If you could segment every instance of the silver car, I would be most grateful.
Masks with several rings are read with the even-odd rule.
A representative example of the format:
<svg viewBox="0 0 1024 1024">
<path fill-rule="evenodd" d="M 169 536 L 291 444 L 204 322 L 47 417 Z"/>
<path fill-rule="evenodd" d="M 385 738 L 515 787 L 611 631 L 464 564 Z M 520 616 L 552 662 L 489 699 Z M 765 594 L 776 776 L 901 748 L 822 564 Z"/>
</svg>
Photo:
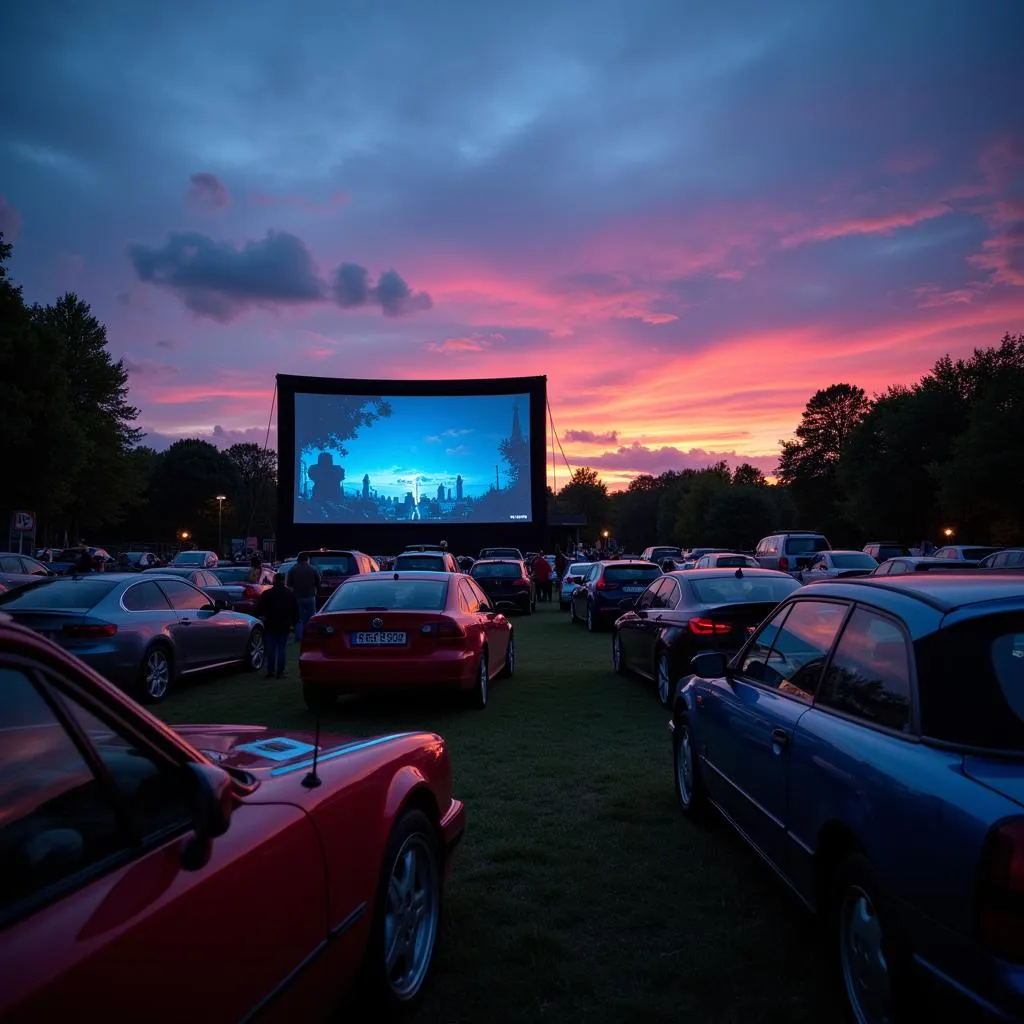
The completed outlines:
<svg viewBox="0 0 1024 1024">
<path fill-rule="evenodd" d="M 559 583 L 559 606 L 562 611 L 569 609 L 571 595 L 577 586 L 582 583 L 584 578 L 592 563 L 588 562 L 576 562 L 569 565 L 563 577 Z"/>
<path fill-rule="evenodd" d="M 253 672 L 263 667 L 265 652 L 264 631 L 260 622 L 252 616 L 228 610 L 186 580 L 172 575 L 124 573 L 96 573 L 45 581 L 0 595 L 0 610 L 58 644 L 143 702 L 154 703 L 164 700 L 174 680 L 185 674 L 240 663 Z"/>
</svg>

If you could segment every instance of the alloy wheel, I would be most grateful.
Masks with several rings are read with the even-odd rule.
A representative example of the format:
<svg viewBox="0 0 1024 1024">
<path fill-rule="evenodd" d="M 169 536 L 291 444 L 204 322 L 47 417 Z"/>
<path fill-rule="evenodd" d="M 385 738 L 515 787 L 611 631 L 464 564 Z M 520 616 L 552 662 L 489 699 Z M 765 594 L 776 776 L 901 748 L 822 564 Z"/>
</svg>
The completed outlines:
<svg viewBox="0 0 1024 1024">
<path fill-rule="evenodd" d="M 414 998 L 424 982 L 432 960 L 439 924 L 440 889 L 438 866 L 433 852 L 424 837 L 417 832 L 406 838 L 394 862 L 387 888 L 384 923 L 384 944 L 385 970 L 388 982 L 395 996 L 404 1002 Z"/>
</svg>

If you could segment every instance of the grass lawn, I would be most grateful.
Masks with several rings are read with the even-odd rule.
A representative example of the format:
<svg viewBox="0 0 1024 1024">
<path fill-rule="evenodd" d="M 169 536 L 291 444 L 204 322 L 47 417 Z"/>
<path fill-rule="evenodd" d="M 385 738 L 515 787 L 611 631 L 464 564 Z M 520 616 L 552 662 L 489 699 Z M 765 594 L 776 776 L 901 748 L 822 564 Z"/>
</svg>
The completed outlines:
<svg viewBox="0 0 1024 1024">
<path fill-rule="evenodd" d="M 612 674 L 609 637 L 572 627 L 554 603 L 515 620 L 518 661 L 516 678 L 493 684 L 489 707 L 481 713 L 436 700 L 342 704 L 323 718 L 323 729 L 362 735 L 411 728 L 435 729 L 447 738 L 454 762 L 456 794 L 467 803 L 468 826 L 453 869 L 436 974 L 416 1024 L 494 1024 L 547 1019 L 561 1024 L 631 1022 L 832 1022 L 839 1017 L 817 932 L 780 883 L 724 824 L 692 825 L 675 810 L 667 713 L 657 705 L 652 684 Z M 309 729 L 313 720 L 302 704 L 293 660 L 290 679 L 279 682 L 243 674 L 185 685 L 159 710 L 169 722 L 234 722 Z"/>
</svg>

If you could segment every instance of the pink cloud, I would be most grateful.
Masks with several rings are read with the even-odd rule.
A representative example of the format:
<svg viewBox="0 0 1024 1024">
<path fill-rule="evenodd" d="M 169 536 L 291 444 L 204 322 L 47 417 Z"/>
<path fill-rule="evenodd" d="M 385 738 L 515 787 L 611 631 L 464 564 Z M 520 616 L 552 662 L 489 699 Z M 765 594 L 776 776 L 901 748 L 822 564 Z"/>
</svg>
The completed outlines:
<svg viewBox="0 0 1024 1024">
<path fill-rule="evenodd" d="M 908 227 L 949 214 L 953 210 L 948 204 L 936 202 L 917 209 L 841 220 L 809 227 L 796 231 L 781 239 L 781 248 L 786 249 L 810 243 L 823 242 L 845 237 L 875 234 L 890 235 L 899 229 Z"/>
<path fill-rule="evenodd" d="M 4 235 L 7 242 L 11 242 L 17 239 L 22 225 L 22 218 L 18 211 L 0 193 L 0 230 Z"/>
<path fill-rule="evenodd" d="M 348 194 L 337 190 L 326 203 L 319 203 L 299 195 L 276 195 L 265 193 L 254 193 L 250 198 L 253 204 L 264 207 L 285 206 L 297 207 L 306 211 L 318 213 L 329 213 L 335 211 L 345 205 L 349 200 Z"/>
<path fill-rule="evenodd" d="M 991 236 L 983 242 L 980 252 L 968 257 L 969 264 L 988 274 L 989 284 L 1024 288 L 1024 137 L 1002 139 L 992 145 L 982 155 L 979 164 L 992 200 L 982 209 L 992 232 Z"/>
<path fill-rule="evenodd" d="M 429 342 L 425 347 L 428 352 L 439 354 L 450 353 L 482 352 L 488 350 L 495 344 L 505 343 L 505 338 L 502 334 L 493 333 L 489 335 L 477 335 L 447 338 L 440 342 Z"/>
<path fill-rule="evenodd" d="M 227 208 L 230 204 L 230 195 L 226 186 L 216 175 L 206 172 L 197 172 L 190 176 L 191 186 L 188 193 L 188 201 L 193 207 L 211 212 L 217 212 Z"/>
<path fill-rule="evenodd" d="M 562 441 L 603 445 L 614 444 L 618 443 L 618 431 L 613 430 L 601 433 L 596 433 L 589 430 L 581 430 L 571 429 L 565 431 L 561 436 Z"/>
<path fill-rule="evenodd" d="M 670 445 L 652 449 L 634 441 L 629 445 L 597 455 L 591 455 L 575 460 L 578 465 L 584 464 L 599 470 L 611 470 L 631 476 L 643 473 L 659 474 L 671 470 L 698 469 L 713 465 L 724 460 L 733 468 L 744 462 L 754 465 L 767 475 L 773 474 L 777 466 L 778 456 L 752 456 L 739 454 L 735 451 L 717 452 L 699 448 L 684 450 Z M 570 464 L 574 461 L 569 453 Z"/>
</svg>

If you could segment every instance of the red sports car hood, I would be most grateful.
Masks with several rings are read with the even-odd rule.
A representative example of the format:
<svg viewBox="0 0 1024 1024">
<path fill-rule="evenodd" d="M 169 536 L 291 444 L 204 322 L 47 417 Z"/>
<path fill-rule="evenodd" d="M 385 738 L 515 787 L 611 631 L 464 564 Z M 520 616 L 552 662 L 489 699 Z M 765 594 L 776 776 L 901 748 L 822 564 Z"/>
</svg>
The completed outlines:
<svg viewBox="0 0 1024 1024">
<path fill-rule="evenodd" d="M 258 775 L 281 767 L 309 762 L 315 750 L 314 733 L 271 729 L 263 726 L 239 725 L 181 725 L 172 727 L 185 740 L 216 764 L 243 769 Z M 379 746 L 411 734 L 399 733 L 373 737 L 358 737 L 320 733 L 320 756 L 338 757 L 350 750 L 354 752 L 372 746 Z"/>
</svg>

